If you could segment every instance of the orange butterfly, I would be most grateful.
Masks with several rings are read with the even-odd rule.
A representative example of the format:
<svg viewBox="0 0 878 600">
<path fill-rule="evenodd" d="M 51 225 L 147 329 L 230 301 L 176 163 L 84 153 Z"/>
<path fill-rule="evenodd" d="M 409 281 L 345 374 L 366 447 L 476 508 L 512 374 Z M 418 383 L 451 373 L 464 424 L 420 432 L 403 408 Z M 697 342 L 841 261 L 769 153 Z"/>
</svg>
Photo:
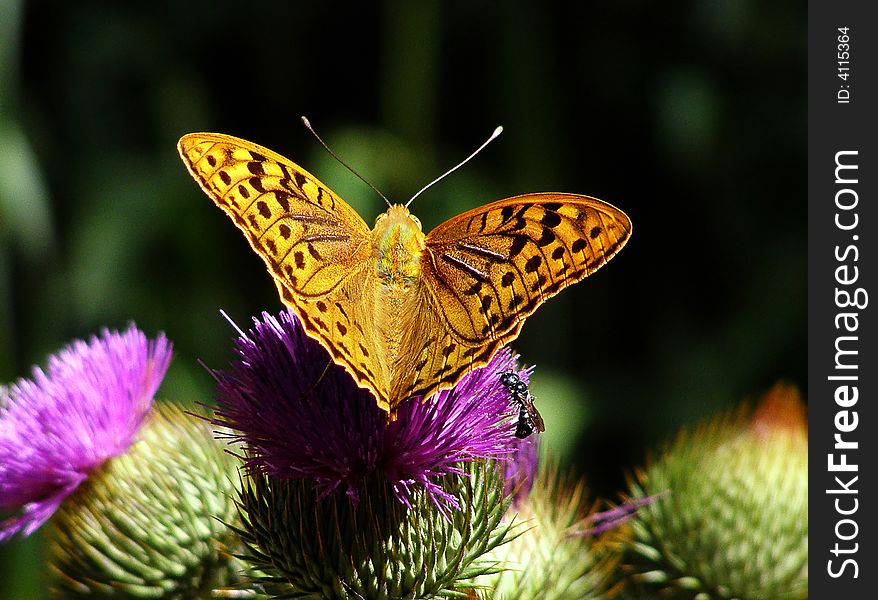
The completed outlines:
<svg viewBox="0 0 878 600">
<path fill-rule="evenodd" d="M 283 302 L 295 312 L 309 336 L 319 341 L 360 386 L 372 391 L 380 407 L 391 413 L 400 402 L 412 396 L 424 396 L 453 385 L 470 370 L 487 363 L 500 347 L 516 338 L 527 316 L 552 295 L 595 272 L 620 250 L 631 234 L 631 221 L 621 210 L 592 197 L 558 193 L 527 194 L 487 204 L 450 219 L 425 235 L 417 218 L 404 206 L 394 205 L 378 217 L 371 231 L 356 211 L 310 173 L 280 155 L 248 141 L 216 133 L 185 134 L 177 146 L 187 169 L 205 192 L 242 230 L 273 276 Z"/>
</svg>

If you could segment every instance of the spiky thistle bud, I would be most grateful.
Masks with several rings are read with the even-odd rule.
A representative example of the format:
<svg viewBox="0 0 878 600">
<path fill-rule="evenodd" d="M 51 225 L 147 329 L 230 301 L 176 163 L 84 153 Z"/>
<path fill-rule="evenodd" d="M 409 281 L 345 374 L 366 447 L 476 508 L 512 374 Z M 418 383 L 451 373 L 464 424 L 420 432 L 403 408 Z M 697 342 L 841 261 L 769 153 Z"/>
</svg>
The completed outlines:
<svg viewBox="0 0 878 600">
<path fill-rule="evenodd" d="M 613 575 L 618 558 L 608 536 L 598 538 L 584 534 L 590 516 L 595 515 L 595 503 L 589 503 L 584 483 L 561 473 L 556 463 L 541 466 L 539 470 L 535 470 L 537 445 L 529 440 L 524 440 L 515 461 L 521 468 L 517 476 L 514 469 L 507 468 L 507 482 L 515 481 L 524 482 L 506 516 L 507 521 L 514 524 L 513 534 L 510 541 L 492 550 L 485 558 L 496 562 L 495 572 L 475 579 L 471 582 L 473 596 L 486 599 L 535 600 L 539 599 L 572 600 L 604 599 L 612 597 Z"/>
<path fill-rule="evenodd" d="M 630 528 L 631 538 L 626 544 L 627 597 L 634 598 L 694 598 L 701 599 L 738 598 L 807 599 L 808 533 L 807 494 L 807 429 L 803 405 L 796 388 L 779 383 L 767 394 L 754 412 L 745 406 L 733 413 L 714 418 L 691 432 L 684 430 L 631 484 L 631 495 L 638 497 L 669 492 L 639 511 Z"/>
<path fill-rule="evenodd" d="M 50 523 L 49 563 L 54 578 L 53 591 L 57 597 L 110 597 L 180 599 L 210 598 L 212 590 L 235 583 L 237 579 L 231 553 L 237 549 L 237 537 L 225 524 L 235 522 L 235 461 L 217 445 L 208 426 L 174 405 L 156 404 L 134 443 L 127 452 L 106 463 L 63 503 Z"/>
</svg>

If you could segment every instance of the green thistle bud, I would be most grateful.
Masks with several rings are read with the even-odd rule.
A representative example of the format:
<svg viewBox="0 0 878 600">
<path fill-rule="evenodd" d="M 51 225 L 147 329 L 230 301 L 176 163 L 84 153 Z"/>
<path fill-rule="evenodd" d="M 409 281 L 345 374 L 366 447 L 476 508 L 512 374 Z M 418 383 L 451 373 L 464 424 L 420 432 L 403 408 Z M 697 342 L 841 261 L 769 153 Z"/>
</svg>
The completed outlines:
<svg viewBox="0 0 878 600">
<path fill-rule="evenodd" d="M 503 477 L 491 460 L 459 464 L 462 473 L 441 478 L 442 491 L 456 498 L 461 508 L 441 511 L 427 492 L 415 493 L 408 507 L 397 499 L 386 479 L 376 477 L 366 480 L 358 491 L 359 501 L 337 491 L 320 498 L 312 480 L 280 479 L 257 473 L 245 479 L 240 493 L 239 510 L 243 524 L 239 533 L 247 549 L 245 558 L 264 575 L 256 578 L 263 590 L 277 597 L 348 599 L 371 598 L 429 598 L 456 595 L 462 581 L 490 571 L 494 564 L 484 561 L 483 555 L 505 541 L 510 528 L 501 519 L 510 502 L 503 494 Z"/>
<path fill-rule="evenodd" d="M 53 578 L 53 593 L 58 597 L 87 597 L 187 599 L 211 597 L 211 589 L 234 583 L 230 557 L 225 546 L 235 544 L 234 533 L 222 523 L 235 520 L 234 485 L 236 462 L 213 438 L 208 424 L 186 414 L 178 406 L 157 404 L 149 414 L 136 442 L 126 452 L 111 459 L 95 470 L 77 490 L 63 502 L 51 521 L 49 560 Z"/>
<path fill-rule="evenodd" d="M 570 477 L 561 476 L 556 465 L 540 468 L 529 495 L 517 502 L 506 517 L 516 523 L 513 539 L 489 552 L 487 557 L 497 564 L 496 572 L 474 580 L 474 588 L 482 598 L 527 600 L 534 599 L 575 600 L 599 599 L 612 597 L 613 572 L 618 562 L 618 554 L 610 551 L 609 536 L 596 539 L 582 534 L 582 524 L 594 510 L 587 502 L 585 488 L 581 481 L 572 484 Z"/>
<path fill-rule="evenodd" d="M 768 393 L 754 412 L 745 406 L 734 413 L 716 418 L 691 432 L 684 431 L 646 469 L 631 486 L 634 497 L 669 492 L 641 510 L 631 524 L 626 560 L 630 572 L 628 597 L 654 597 L 660 589 L 663 598 L 738 598 L 807 599 L 808 535 L 807 491 L 807 429 L 803 405 L 796 389 L 779 383 Z"/>
</svg>

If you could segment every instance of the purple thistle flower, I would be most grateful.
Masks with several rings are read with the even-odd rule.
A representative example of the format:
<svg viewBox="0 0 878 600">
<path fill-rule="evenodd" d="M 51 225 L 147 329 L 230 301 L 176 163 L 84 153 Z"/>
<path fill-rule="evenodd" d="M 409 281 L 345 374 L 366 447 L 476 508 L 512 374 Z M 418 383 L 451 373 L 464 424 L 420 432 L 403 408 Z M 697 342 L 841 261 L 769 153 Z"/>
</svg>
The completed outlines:
<svg viewBox="0 0 878 600">
<path fill-rule="evenodd" d="M 239 357 L 228 371 L 216 371 L 219 400 L 213 423 L 236 430 L 228 437 L 246 445 L 245 462 L 248 469 L 280 478 L 312 479 L 322 496 L 341 488 L 356 502 L 360 482 L 374 474 L 382 474 L 391 484 L 397 500 L 410 507 L 414 492 L 423 488 L 441 510 L 459 506 L 456 498 L 443 491 L 436 479 L 452 473 L 461 473 L 460 461 L 508 457 L 514 450 L 514 417 L 518 409 L 510 405 L 509 394 L 500 381 L 500 374 L 514 368 L 516 356 L 504 348 L 485 367 L 471 371 L 452 389 L 439 392 L 426 403 L 415 397 L 397 407 L 395 420 L 387 423 L 387 414 L 379 408 L 370 392 L 357 386 L 344 369 L 333 363 L 325 349 L 305 334 L 295 317 L 286 311 L 276 318 L 263 312 L 263 320 L 254 319 L 254 329 L 237 340 L 236 349 Z"/>
<path fill-rule="evenodd" d="M 7 390 L 8 396 L 0 407 L 0 510 L 22 512 L 0 523 L 0 542 L 19 532 L 27 536 L 41 526 L 67 497 L 88 477 L 90 471 L 129 448 L 151 405 L 153 397 L 166 372 L 171 356 L 171 345 L 161 333 L 155 341 L 149 341 L 133 324 L 123 333 L 105 330 L 87 343 L 77 340 L 49 358 L 47 371 L 34 366 L 32 379 L 21 379 Z"/>
</svg>

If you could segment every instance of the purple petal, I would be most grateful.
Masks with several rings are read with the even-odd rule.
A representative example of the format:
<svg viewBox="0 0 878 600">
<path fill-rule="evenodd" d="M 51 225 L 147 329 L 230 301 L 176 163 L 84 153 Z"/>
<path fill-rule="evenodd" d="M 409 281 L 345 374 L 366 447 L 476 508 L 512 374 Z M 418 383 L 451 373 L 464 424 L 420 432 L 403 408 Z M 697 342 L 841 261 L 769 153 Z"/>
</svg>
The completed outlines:
<svg viewBox="0 0 878 600">
<path fill-rule="evenodd" d="M 162 334 L 152 343 L 132 325 L 123 333 L 105 330 L 87 343 L 77 340 L 49 359 L 46 371 L 35 366 L 32 379 L 21 379 L 9 389 L 7 403 L 0 408 L 0 509 L 22 512 L 0 524 L 0 542 L 20 531 L 27 536 L 48 519 L 61 502 L 87 478 L 89 472 L 110 458 L 125 451 L 131 443 L 151 405 L 153 397 L 166 372 L 171 356 L 171 346 Z"/>
<path fill-rule="evenodd" d="M 632 498 L 613 508 L 595 513 L 584 519 L 582 524 L 590 526 L 573 531 L 568 535 L 587 537 L 595 537 L 607 531 L 615 528 L 627 522 L 634 517 L 640 508 L 650 504 L 663 495 L 670 492 L 666 491 L 642 498 Z"/>
</svg>

